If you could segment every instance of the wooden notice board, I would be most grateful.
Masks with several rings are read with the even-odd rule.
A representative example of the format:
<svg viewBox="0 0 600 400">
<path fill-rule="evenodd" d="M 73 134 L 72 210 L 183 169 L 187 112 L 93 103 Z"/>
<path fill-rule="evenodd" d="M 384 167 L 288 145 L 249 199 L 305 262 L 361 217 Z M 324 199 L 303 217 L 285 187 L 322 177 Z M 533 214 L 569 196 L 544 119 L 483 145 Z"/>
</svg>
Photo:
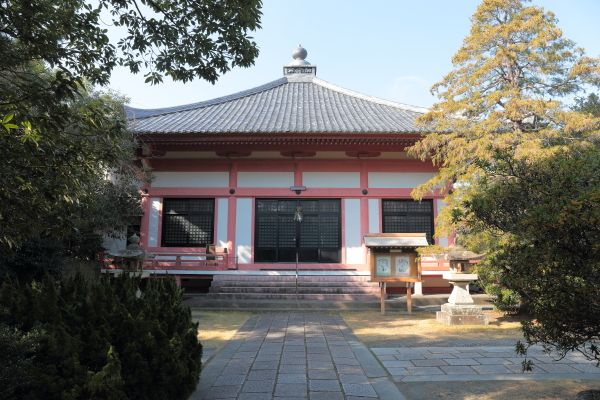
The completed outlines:
<svg viewBox="0 0 600 400">
<path fill-rule="evenodd" d="M 417 247 L 424 247 L 428 245 L 425 233 L 366 233 L 364 236 L 365 244 L 369 251 L 368 256 L 368 263 L 372 282 L 379 282 L 381 290 L 381 313 L 385 315 L 385 290 L 387 282 L 421 282 L 422 274 L 420 260 L 416 251 Z M 411 288 L 407 286 L 407 305 L 409 314 L 412 308 L 411 292 Z"/>
<path fill-rule="evenodd" d="M 371 281 L 376 282 L 421 282 L 421 266 L 416 252 L 408 250 L 385 250 L 371 249 L 369 256 L 369 263 L 371 274 Z"/>
<path fill-rule="evenodd" d="M 371 275 L 371 281 L 376 282 L 421 282 L 421 264 L 415 248 L 428 246 L 428 244 L 425 233 L 366 233 L 364 236 L 365 244 L 369 251 L 368 256 L 368 262 Z"/>
</svg>

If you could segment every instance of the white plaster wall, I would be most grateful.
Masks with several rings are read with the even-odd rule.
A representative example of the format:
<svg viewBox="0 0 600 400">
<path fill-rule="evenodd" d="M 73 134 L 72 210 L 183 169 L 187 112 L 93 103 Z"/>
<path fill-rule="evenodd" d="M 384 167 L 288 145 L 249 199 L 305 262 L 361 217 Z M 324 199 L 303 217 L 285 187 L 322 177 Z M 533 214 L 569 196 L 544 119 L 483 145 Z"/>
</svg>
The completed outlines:
<svg viewBox="0 0 600 400">
<path fill-rule="evenodd" d="M 237 186 L 240 187 L 265 188 L 288 188 L 294 185 L 294 172 L 238 172 L 237 177 Z"/>
<path fill-rule="evenodd" d="M 152 187 L 229 187 L 229 172 L 155 172 L 152 174 L 156 177 L 152 184 Z"/>
<path fill-rule="evenodd" d="M 147 247 L 158 247 L 158 234 L 159 218 L 159 214 L 161 207 L 161 198 L 150 198 L 150 212 L 149 221 L 148 236 L 148 240 Z"/>
<path fill-rule="evenodd" d="M 302 184 L 308 188 L 360 188 L 360 172 L 303 172 L 302 177 Z"/>
<path fill-rule="evenodd" d="M 369 233 L 380 233 L 380 221 L 381 217 L 380 214 L 380 199 L 368 199 L 368 206 L 369 228 Z"/>
<path fill-rule="evenodd" d="M 369 172 L 368 174 L 369 188 L 414 188 L 426 182 L 435 176 L 435 173 L 404 173 L 382 172 Z"/>
<path fill-rule="evenodd" d="M 362 246 L 362 242 L 360 226 L 360 199 L 344 199 L 345 237 L 346 260 L 346 264 L 365 264 L 365 252 Z"/>
<path fill-rule="evenodd" d="M 445 202 L 439 199 L 435 199 L 435 206 L 437 209 L 438 216 L 441 211 L 442 208 L 446 206 Z M 437 240 L 439 245 L 444 247 L 448 247 L 449 243 L 449 239 L 446 237 L 438 237 Z"/>
<path fill-rule="evenodd" d="M 237 250 L 236 254 L 238 258 L 238 264 L 251 264 L 251 250 L 252 218 L 253 213 L 252 210 L 252 198 L 238 198 L 236 204 L 236 230 L 235 237 Z"/>
<path fill-rule="evenodd" d="M 217 247 L 223 248 L 227 248 L 228 240 L 227 241 L 228 230 L 227 232 L 228 224 L 228 198 L 217 198 L 217 220 L 216 239 L 216 243 Z"/>
</svg>

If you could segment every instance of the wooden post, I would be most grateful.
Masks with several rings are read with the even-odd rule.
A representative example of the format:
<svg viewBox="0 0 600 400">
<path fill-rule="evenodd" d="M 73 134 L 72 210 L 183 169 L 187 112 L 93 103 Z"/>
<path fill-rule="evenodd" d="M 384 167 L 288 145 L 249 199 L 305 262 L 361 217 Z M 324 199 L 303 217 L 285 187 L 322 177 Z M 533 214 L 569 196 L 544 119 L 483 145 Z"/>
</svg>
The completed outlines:
<svg viewBox="0 0 600 400">
<path fill-rule="evenodd" d="M 381 304 L 381 315 L 385 315 L 385 304 L 386 286 L 386 282 L 380 282 L 381 300 L 380 298 Z"/>
<path fill-rule="evenodd" d="M 297 301 L 298 299 L 298 263 L 299 261 L 298 250 L 296 250 L 296 265 L 295 282 L 296 290 L 295 292 L 296 296 L 295 296 Z"/>
<path fill-rule="evenodd" d="M 407 289 L 407 309 L 409 314 L 412 314 L 412 299 L 411 294 L 412 290 L 411 285 L 409 282 Z"/>
</svg>

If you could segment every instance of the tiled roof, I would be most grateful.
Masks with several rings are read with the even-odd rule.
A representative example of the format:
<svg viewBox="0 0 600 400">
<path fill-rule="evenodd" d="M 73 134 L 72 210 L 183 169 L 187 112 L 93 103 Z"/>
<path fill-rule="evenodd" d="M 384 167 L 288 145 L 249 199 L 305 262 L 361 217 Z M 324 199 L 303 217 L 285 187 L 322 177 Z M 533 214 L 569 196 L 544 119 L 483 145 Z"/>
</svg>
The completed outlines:
<svg viewBox="0 0 600 400">
<path fill-rule="evenodd" d="M 127 107 L 126 111 L 130 121 L 130 126 L 136 133 L 284 133 L 288 132 L 309 133 L 415 133 L 414 120 L 429 109 L 405 105 L 369 96 L 342 88 L 315 77 L 307 81 L 297 82 L 285 77 L 255 88 L 212 100 L 175 107 L 158 109 L 139 109 Z"/>
</svg>

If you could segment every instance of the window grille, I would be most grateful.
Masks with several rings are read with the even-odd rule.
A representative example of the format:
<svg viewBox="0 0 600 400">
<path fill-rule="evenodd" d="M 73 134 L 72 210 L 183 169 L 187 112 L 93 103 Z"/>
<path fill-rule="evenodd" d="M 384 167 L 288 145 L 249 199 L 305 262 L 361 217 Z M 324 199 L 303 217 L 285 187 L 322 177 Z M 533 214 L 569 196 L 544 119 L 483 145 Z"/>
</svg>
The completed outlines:
<svg viewBox="0 0 600 400">
<path fill-rule="evenodd" d="M 277 199 L 256 199 L 255 262 L 295 262 L 297 252 L 300 262 L 331 263 L 339 263 L 341 251 L 341 203 L 339 199 L 334 200 L 306 199 L 301 200 Z M 298 207 L 302 207 L 303 219 L 301 223 L 294 221 L 294 216 Z"/>
<path fill-rule="evenodd" d="M 163 213 L 162 246 L 167 247 L 204 247 L 208 244 L 213 244 L 214 220 L 214 199 L 164 199 L 163 204 Z"/>
<path fill-rule="evenodd" d="M 419 202 L 412 200 L 382 200 L 383 233 L 425 233 L 429 244 L 434 244 L 434 223 L 433 200 L 423 200 Z"/>
</svg>

